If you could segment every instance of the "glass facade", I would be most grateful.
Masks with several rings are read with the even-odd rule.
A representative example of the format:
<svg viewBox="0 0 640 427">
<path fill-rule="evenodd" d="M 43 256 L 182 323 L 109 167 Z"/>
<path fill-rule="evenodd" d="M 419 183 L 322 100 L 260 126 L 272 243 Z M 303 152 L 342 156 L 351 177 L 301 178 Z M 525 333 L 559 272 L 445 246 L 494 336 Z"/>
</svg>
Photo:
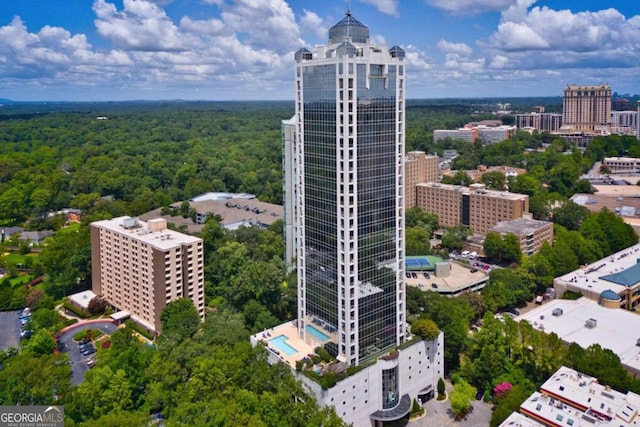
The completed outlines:
<svg viewBox="0 0 640 427">
<path fill-rule="evenodd" d="M 349 15 L 330 31 L 330 45 L 310 55 L 306 51 L 296 56 L 296 118 L 297 187 L 298 265 L 299 331 L 303 336 L 305 322 L 312 322 L 329 333 L 340 358 L 350 364 L 358 364 L 399 344 L 404 335 L 403 230 L 402 172 L 404 153 L 403 121 L 404 101 L 402 66 L 404 53 L 396 46 L 393 54 L 370 45 L 367 28 Z"/>
</svg>

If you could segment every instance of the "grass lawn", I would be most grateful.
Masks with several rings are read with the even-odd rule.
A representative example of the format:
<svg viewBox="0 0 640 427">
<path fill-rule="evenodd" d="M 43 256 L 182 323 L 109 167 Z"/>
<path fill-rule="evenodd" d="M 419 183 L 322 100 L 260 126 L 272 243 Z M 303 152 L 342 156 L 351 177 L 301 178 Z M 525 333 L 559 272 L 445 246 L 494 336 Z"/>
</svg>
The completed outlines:
<svg viewBox="0 0 640 427">
<path fill-rule="evenodd" d="M 3 256 L 3 258 L 6 262 L 14 264 L 18 264 L 19 263 L 24 264 L 27 257 L 28 256 L 17 253 L 8 253 Z"/>
<path fill-rule="evenodd" d="M 9 284 L 10 282 L 11 286 L 15 288 L 15 287 L 23 285 L 29 282 L 33 279 L 33 275 L 21 275 L 16 277 L 9 279 Z"/>
</svg>

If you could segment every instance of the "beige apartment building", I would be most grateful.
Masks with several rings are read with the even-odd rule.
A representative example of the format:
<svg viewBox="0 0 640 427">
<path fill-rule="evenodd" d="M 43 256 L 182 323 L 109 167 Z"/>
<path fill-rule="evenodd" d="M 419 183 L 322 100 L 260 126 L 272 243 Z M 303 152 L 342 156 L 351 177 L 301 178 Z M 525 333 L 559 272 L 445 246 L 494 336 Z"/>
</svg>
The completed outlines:
<svg viewBox="0 0 640 427">
<path fill-rule="evenodd" d="M 405 207 L 410 208 L 416 206 L 416 185 L 420 183 L 429 182 L 438 182 L 440 173 L 439 164 L 439 157 L 436 155 L 428 155 L 421 151 L 411 151 L 406 154 L 405 159 L 405 186 L 406 190 L 405 201 Z"/>
<path fill-rule="evenodd" d="M 568 129 L 574 131 L 581 131 L 592 132 L 611 127 L 611 98 L 612 94 L 610 85 L 604 84 L 594 86 L 568 85 L 565 87 L 563 100 L 563 129 Z"/>
<path fill-rule="evenodd" d="M 191 299 L 201 318 L 204 319 L 204 259 L 202 239 L 167 229 L 166 219 L 158 218 L 144 222 L 136 218 L 126 216 L 108 220 L 98 221 L 91 224 L 92 289 L 95 294 L 101 296 L 117 309 L 128 313 L 133 321 L 153 333 L 161 332 L 160 314 L 168 303 L 182 297 Z"/>
<path fill-rule="evenodd" d="M 492 228 L 492 231 L 502 235 L 513 234 L 517 236 L 520 243 L 520 248 L 523 255 L 530 256 L 537 253 L 546 241 L 549 245 L 553 245 L 553 222 L 543 221 L 525 218 L 520 218 L 512 220 L 500 222 Z"/>
<path fill-rule="evenodd" d="M 484 184 L 474 184 L 469 187 L 436 183 L 421 183 L 416 186 L 417 205 L 425 211 L 438 215 L 441 225 L 447 227 L 462 225 L 470 227 L 474 234 L 484 235 L 494 227 L 498 222 L 522 218 L 524 214 L 529 213 L 529 197 L 523 194 L 486 190 Z"/>
</svg>

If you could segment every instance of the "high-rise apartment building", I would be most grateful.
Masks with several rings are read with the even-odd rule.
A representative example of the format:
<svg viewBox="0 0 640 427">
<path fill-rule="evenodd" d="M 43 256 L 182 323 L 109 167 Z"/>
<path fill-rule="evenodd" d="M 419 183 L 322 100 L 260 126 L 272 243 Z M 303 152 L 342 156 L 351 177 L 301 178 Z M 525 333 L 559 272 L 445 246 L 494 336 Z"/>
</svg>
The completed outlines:
<svg viewBox="0 0 640 427">
<path fill-rule="evenodd" d="M 583 131 L 592 132 L 608 128 L 611 124 L 611 87 L 605 83 L 595 86 L 567 85 L 564 90 L 563 105 L 563 128 L 573 131 Z"/>
<path fill-rule="evenodd" d="M 296 53 L 295 97 L 296 143 L 296 168 L 298 172 L 296 217 L 298 234 L 297 266 L 298 270 L 298 316 L 300 334 L 306 334 L 304 326 L 317 317 L 340 331 L 337 337 L 338 358 L 350 365 L 358 365 L 379 353 L 400 344 L 405 336 L 405 305 L 404 282 L 400 266 L 404 258 L 404 169 L 404 62 L 405 52 L 397 46 L 385 51 L 371 44 L 368 28 L 347 13 L 346 17 L 329 30 L 329 45 L 317 47 L 315 54 L 303 48 Z"/>
<path fill-rule="evenodd" d="M 165 219 L 153 219 L 145 223 L 136 218 L 126 216 L 108 220 L 99 221 L 91 223 L 92 291 L 117 309 L 128 312 L 133 320 L 141 326 L 154 333 L 161 331 L 160 314 L 168 303 L 182 297 L 191 299 L 201 317 L 204 318 L 204 268 L 203 243 L 201 239 L 167 229 Z"/>
<path fill-rule="evenodd" d="M 405 207 L 410 208 L 416 206 L 416 195 L 415 188 L 418 183 L 429 182 L 438 182 L 440 177 L 439 158 L 437 155 L 428 155 L 421 151 L 411 151 L 406 154 L 405 161 L 405 175 L 404 179 L 405 193 Z"/>
<path fill-rule="evenodd" d="M 486 190 L 483 184 L 474 184 L 469 187 L 455 185 L 435 183 L 422 183 L 417 185 L 417 204 L 422 210 L 438 215 L 441 225 L 448 227 L 463 225 L 470 227 L 474 234 L 484 235 L 500 222 L 518 219 L 529 212 L 529 199 L 528 195 L 499 191 Z"/>
<path fill-rule="evenodd" d="M 433 397 L 438 378 L 443 374 L 443 334 L 431 341 L 405 342 L 412 337 L 407 323 L 404 280 L 405 156 L 405 51 L 399 47 L 388 48 L 372 45 L 367 27 L 347 12 L 346 16 L 329 30 L 329 43 L 325 46 L 316 46 L 313 52 L 304 48 L 295 53 L 295 116 L 282 124 L 285 204 L 285 221 L 288 247 L 293 248 L 288 260 L 295 260 L 298 282 L 298 315 L 296 320 L 251 337 L 254 344 L 262 343 L 268 348 L 270 361 L 288 363 L 292 368 L 298 366 L 315 347 L 322 346 L 338 360 L 332 365 L 339 373 L 351 366 L 364 366 L 361 370 L 340 379 L 337 384 L 325 390 L 305 375 L 295 374 L 322 405 L 331 405 L 346 422 L 360 427 L 399 419 L 410 411 L 412 399 Z"/>
<path fill-rule="evenodd" d="M 515 124 L 518 129 L 533 129 L 542 132 L 554 132 L 559 130 L 562 125 L 562 114 L 550 113 L 541 113 L 534 112 L 526 114 L 515 114 Z"/>
</svg>

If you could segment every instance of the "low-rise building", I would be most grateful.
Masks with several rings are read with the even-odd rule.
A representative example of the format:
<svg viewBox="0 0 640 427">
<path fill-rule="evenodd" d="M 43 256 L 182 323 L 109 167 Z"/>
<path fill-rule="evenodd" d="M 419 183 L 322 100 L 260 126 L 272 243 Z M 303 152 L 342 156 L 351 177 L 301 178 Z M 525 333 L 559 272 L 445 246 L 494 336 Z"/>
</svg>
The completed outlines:
<svg viewBox="0 0 640 427">
<path fill-rule="evenodd" d="M 253 194 L 210 192 L 188 200 L 189 208 L 195 210 L 195 218 L 181 216 L 180 210 L 182 203 L 178 202 L 171 205 L 173 212 L 169 212 L 165 209 L 156 209 L 139 216 L 142 221 L 160 217 L 178 226 L 184 226 L 189 232 L 194 233 L 200 232 L 208 218 L 212 216 L 219 217 L 221 226 L 228 230 L 234 230 L 243 226 L 247 227 L 256 226 L 265 228 L 277 221 L 283 219 L 283 206 L 259 201 Z"/>
<path fill-rule="evenodd" d="M 609 385 L 600 384 L 598 379 L 569 368 L 562 365 L 541 387 L 539 392 L 534 392 L 520 407 L 520 414 L 545 426 L 571 427 L 588 426 L 629 427 L 637 425 L 640 408 L 640 396 L 632 392 L 623 393 L 612 389 Z M 516 418 L 522 420 L 524 424 L 511 424 L 501 423 L 502 427 L 520 425 L 524 426 L 537 425 L 528 423 L 521 418 Z"/>
<path fill-rule="evenodd" d="M 619 299 L 617 303 L 619 307 L 629 310 L 635 310 L 640 300 L 640 244 L 637 244 L 614 254 L 554 279 L 554 287 L 557 296 L 561 296 L 567 291 L 579 293 L 585 297 L 594 301 L 601 301 L 602 292 L 609 291 L 616 295 Z"/>
<path fill-rule="evenodd" d="M 636 173 L 640 172 L 640 158 L 622 157 L 605 157 L 602 162 L 602 166 L 609 169 L 610 173 L 615 174 Z"/>
<path fill-rule="evenodd" d="M 552 222 L 536 220 L 528 218 L 520 218 L 513 220 L 500 222 L 493 227 L 491 231 L 502 235 L 513 234 L 517 236 L 520 243 L 520 248 L 523 255 L 530 256 L 538 252 L 545 242 L 552 246 L 554 233 Z"/>
<path fill-rule="evenodd" d="M 619 357 L 621 365 L 633 376 L 640 375 L 640 346 L 637 345 L 640 338 L 640 317 L 636 313 L 614 307 L 619 307 L 619 300 L 613 291 L 606 290 L 601 292 L 593 291 L 595 300 L 584 297 L 577 300 L 551 299 L 538 307 L 517 317 L 515 321 L 526 321 L 532 325 L 534 329 L 547 333 L 554 333 L 567 345 L 574 343 L 585 349 L 595 344 L 610 350 Z"/>
</svg>

